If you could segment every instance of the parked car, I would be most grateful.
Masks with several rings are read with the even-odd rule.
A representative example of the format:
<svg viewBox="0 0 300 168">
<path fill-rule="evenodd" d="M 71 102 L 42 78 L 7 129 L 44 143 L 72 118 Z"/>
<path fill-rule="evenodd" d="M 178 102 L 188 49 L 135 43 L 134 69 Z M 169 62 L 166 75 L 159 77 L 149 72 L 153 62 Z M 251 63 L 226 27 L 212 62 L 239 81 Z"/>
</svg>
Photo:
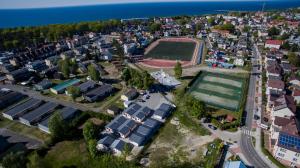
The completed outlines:
<svg viewBox="0 0 300 168">
<path fill-rule="evenodd" d="M 261 119 L 260 118 L 258 115 L 254 115 L 254 119 L 257 120 Z"/>
<path fill-rule="evenodd" d="M 216 130 L 218 128 L 210 124 L 207 126 L 213 130 Z"/>
</svg>

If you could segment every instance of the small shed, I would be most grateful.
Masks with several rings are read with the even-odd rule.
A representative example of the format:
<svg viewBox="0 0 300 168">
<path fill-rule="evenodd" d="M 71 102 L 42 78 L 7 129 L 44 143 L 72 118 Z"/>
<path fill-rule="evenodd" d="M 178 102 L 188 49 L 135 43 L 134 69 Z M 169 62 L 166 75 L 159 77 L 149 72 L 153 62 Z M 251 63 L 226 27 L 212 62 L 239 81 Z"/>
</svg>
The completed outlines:
<svg viewBox="0 0 300 168">
<path fill-rule="evenodd" d="M 108 106 L 107 113 L 113 115 L 117 115 L 121 113 L 119 112 L 123 111 L 118 107 L 114 105 L 113 105 L 109 107 Z"/>
</svg>

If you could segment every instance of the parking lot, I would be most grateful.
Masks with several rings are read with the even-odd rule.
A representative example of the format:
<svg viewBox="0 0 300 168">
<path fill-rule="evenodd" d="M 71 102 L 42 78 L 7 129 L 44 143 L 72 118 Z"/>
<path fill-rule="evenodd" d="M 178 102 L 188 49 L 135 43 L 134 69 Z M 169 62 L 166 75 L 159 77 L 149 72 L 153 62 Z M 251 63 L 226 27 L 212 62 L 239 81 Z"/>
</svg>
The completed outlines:
<svg viewBox="0 0 300 168">
<path fill-rule="evenodd" d="M 143 96 L 141 94 L 138 99 L 135 100 L 136 103 L 143 106 L 146 106 L 152 109 L 157 109 L 162 103 L 171 104 L 168 100 L 166 100 L 171 98 L 169 94 L 165 95 L 168 98 L 166 98 L 160 93 L 149 93 L 149 98 L 144 101 L 141 100 L 143 100 Z"/>
</svg>

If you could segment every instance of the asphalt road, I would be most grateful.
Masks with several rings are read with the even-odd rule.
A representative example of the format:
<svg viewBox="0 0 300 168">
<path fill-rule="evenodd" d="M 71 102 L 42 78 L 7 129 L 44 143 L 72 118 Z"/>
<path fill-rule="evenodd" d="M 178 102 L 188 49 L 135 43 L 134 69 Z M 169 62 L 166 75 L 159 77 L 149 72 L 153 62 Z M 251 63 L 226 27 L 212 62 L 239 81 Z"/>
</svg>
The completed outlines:
<svg viewBox="0 0 300 168">
<path fill-rule="evenodd" d="M 259 155 L 256 151 L 253 145 L 251 136 L 249 135 L 242 134 L 241 137 L 240 144 L 241 150 L 248 161 L 256 168 L 269 168 L 269 167 Z M 252 74 L 258 72 L 258 68 L 256 66 L 252 66 L 252 71 L 249 82 L 248 95 L 245 110 L 247 114 L 245 122 L 245 129 L 247 129 L 251 131 L 252 125 L 254 107 L 255 99 L 255 89 L 256 75 Z M 258 57 L 256 52 L 254 49 L 253 52 L 254 58 L 252 62 L 256 61 L 257 57 Z"/>
</svg>

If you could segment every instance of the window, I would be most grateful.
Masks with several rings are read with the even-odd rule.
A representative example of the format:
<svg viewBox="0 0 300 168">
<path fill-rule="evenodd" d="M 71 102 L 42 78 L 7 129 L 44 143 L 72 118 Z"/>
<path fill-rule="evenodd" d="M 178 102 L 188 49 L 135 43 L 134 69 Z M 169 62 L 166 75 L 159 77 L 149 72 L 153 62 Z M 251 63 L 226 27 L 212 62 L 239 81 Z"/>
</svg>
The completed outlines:
<svg viewBox="0 0 300 168">
<path fill-rule="evenodd" d="M 287 151 L 286 149 L 282 148 L 280 148 L 280 151 L 284 153 Z"/>
<path fill-rule="evenodd" d="M 297 158 L 293 158 L 293 161 L 297 162 Z"/>
<path fill-rule="evenodd" d="M 298 157 L 300 156 L 300 153 L 296 153 L 295 156 Z"/>
<path fill-rule="evenodd" d="M 278 156 L 283 157 L 284 157 L 284 154 L 280 153 L 278 153 Z"/>
</svg>

